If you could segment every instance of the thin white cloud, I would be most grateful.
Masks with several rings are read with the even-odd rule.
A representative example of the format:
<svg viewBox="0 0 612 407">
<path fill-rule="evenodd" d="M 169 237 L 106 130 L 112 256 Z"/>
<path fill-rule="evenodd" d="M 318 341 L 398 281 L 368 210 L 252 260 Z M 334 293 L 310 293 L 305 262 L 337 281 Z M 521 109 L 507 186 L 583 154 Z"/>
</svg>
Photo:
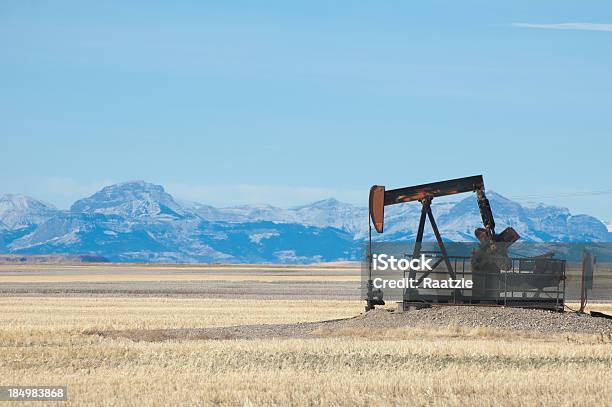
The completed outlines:
<svg viewBox="0 0 612 407">
<path fill-rule="evenodd" d="M 550 24 L 534 23 L 524 23 L 518 22 L 511 25 L 515 27 L 528 28 L 545 29 L 568 30 L 575 30 L 598 31 L 605 31 L 612 32 L 612 24 L 588 23 L 579 22 L 573 23 L 554 23 Z"/>
</svg>

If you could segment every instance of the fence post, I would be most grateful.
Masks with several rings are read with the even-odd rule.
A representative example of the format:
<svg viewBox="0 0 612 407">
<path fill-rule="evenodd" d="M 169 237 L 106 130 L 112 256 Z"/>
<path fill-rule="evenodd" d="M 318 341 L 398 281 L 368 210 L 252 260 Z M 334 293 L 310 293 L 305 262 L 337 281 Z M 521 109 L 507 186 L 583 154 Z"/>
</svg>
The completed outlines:
<svg viewBox="0 0 612 407">
<path fill-rule="evenodd" d="M 593 277 L 594 266 L 595 260 L 591 253 L 585 249 L 583 251 L 582 267 L 581 286 L 581 293 L 580 312 L 583 313 L 586 307 L 588 300 L 588 290 L 592 289 Z"/>
</svg>

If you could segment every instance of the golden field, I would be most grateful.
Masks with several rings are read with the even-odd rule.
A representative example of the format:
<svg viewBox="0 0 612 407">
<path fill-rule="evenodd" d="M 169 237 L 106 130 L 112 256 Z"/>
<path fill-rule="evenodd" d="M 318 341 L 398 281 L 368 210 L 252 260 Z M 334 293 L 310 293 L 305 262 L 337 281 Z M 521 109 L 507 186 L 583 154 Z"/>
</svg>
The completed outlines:
<svg viewBox="0 0 612 407">
<path fill-rule="evenodd" d="M 491 405 L 557 405 L 610 405 L 612 401 L 612 344 L 605 338 L 583 335 L 536 335 L 506 334 L 489 330 L 441 329 L 391 329 L 378 332 L 321 332 L 317 339 L 200 340 L 157 342 L 134 342 L 128 339 L 112 339 L 90 334 L 100 330 L 125 329 L 179 328 L 298 322 L 349 317 L 360 313 L 364 304 L 359 301 L 337 301 L 153 298 L 102 298 L 24 297 L 0 297 L 0 375 L 1 385 L 67 385 L 69 401 L 65 405 L 155 406 L 178 405 L 381 405 Z M 610 311 L 612 307 L 606 304 L 599 310 Z M 31 402 L 40 407 L 44 402 Z"/>
</svg>

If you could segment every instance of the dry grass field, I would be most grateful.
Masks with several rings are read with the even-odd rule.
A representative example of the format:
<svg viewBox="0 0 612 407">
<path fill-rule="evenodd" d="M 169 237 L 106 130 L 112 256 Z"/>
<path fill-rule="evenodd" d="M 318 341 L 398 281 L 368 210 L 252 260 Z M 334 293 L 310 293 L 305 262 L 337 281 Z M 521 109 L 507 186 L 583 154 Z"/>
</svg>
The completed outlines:
<svg viewBox="0 0 612 407">
<path fill-rule="evenodd" d="M 362 329 L 318 332 L 316 338 L 213 340 L 135 341 L 125 338 L 108 338 L 97 333 L 112 330 L 137 329 L 143 330 L 232 326 L 236 325 L 293 323 L 353 317 L 362 311 L 363 303 L 357 300 L 335 299 L 320 300 L 298 299 L 200 298 L 109 296 L 20 295 L 14 293 L 0 298 L 0 385 L 67 385 L 69 399 L 64 405 L 155 406 L 180 405 L 228 405 L 247 406 L 270 405 L 421 405 L 426 406 L 459 405 L 512 406 L 535 405 L 612 405 L 612 341 L 607 336 L 579 334 L 535 334 L 456 326 L 438 327 Z M 612 312 L 612 304 L 591 305 L 602 311 Z M 255 285 L 264 283 L 247 275 L 246 280 Z M 37 407 L 45 402 L 32 402 Z"/>
</svg>

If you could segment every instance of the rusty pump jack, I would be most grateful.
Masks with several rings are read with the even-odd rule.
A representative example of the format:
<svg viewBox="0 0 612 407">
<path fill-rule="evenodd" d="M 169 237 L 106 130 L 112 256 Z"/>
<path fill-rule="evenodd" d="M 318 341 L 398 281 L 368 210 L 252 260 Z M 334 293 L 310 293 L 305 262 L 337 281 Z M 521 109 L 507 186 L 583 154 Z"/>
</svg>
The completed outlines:
<svg viewBox="0 0 612 407">
<path fill-rule="evenodd" d="M 518 234 L 513 228 L 509 227 L 499 234 L 495 234 L 495 224 L 491 208 L 485 193 L 484 181 L 482 175 L 467 177 L 419 185 L 385 191 L 385 186 L 375 185 L 371 187 L 369 197 L 370 257 L 371 253 L 371 225 L 373 224 L 376 231 L 381 234 L 384 229 L 384 208 L 387 206 L 415 201 L 419 201 L 422 206 L 412 257 L 416 259 L 421 253 L 422 243 L 426 218 L 428 218 L 440 250 L 440 254 L 452 279 L 456 278 L 455 274 L 431 208 L 431 203 L 434 198 L 468 192 L 475 192 L 479 209 L 483 224 L 483 228 L 477 228 L 474 233 L 485 250 L 496 251 L 496 243 L 504 243 L 508 246 L 520 238 Z M 382 299 L 372 295 L 372 283 L 371 279 L 368 283 L 368 296 L 366 310 L 374 309 L 374 305 L 383 303 Z M 411 290 L 407 288 L 404 292 L 404 302 L 411 300 Z M 415 279 L 415 272 L 411 270 L 409 275 L 410 279 Z M 454 294 L 460 296 L 458 289 Z"/>
</svg>

